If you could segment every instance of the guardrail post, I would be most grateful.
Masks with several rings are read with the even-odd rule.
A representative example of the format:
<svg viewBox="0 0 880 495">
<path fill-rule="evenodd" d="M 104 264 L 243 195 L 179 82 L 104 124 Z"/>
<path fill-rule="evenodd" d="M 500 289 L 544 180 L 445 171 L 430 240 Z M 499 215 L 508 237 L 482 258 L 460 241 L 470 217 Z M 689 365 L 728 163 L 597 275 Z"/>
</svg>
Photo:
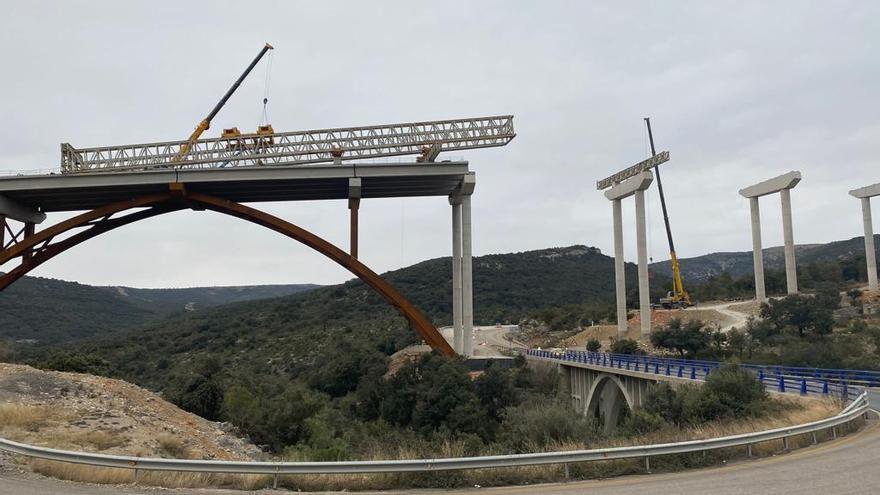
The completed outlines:
<svg viewBox="0 0 880 495">
<path fill-rule="evenodd" d="M 665 369 L 665 374 L 666 376 L 670 376 L 671 371 L 670 369 L 670 365 L 667 361 Z"/>
<path fill-rule="evenodd" d="M 807 394 L 807 384 L 806 379 L 802 379 L 801 381 L 800 390 L 800 394 L 804 396 L 808 395 Z"/>
<path fill-rule="evenodd" d="M 566 480 L 569 480 L 570 478 L 570 472 L 569 465 L 570 464 L 566 463 L 564 465 L 564 476 Z"/>
<path fill-rule="evenodd" d="M 812 445 L 816 445 L 818 443 L 817 438 L 815 431 L 811 433 L 812 441 Z"/>
<path fill-rule="evenodd" d="M 645 463 L 646 471 L 649 475 L 651 472 L 650 461 L 650 457 L 648 456 L 645 457 Z"/>
<path fill-rule="evenodd" d="M 694 366 L 691 367 L 690 378 L 692 380 L 696 380 L 696 367 Z"/>
<path fill-rule="evenodd" d="M 655 362 L 654 365 L 654 374 L 659 374 L 659 362 Z"/>
<path fill-rule="evenodd" d="M 752 449 L 752 444 L 748 444 L 747 447 L 747 457 L 751 458 L 752 456 L 753 458 Z"/>
<path fill-rule="evenodd" d="M 764 372 L 762 369 L 758 371 L 758 380 L 763 384 L 765 376 L 764 377 Z"/>
<path fill-rule="evenodd" d="M 778 392 L 784 393 L 786 391 L 785 386 L 784 377 L 781 375 L 779 375 L 778 382 Z"/>
<path fill-rule="evenodd" d="M 273 489 L 277 489 L 278 487 L 278 480 L 279 476 L 278 471 L 279 470 L 278 466 L 275 466 L 275 472 L 273 475 Z"/>
<path fill-rule="evenodd" d="M 133 484 L 137 485 L 139 481 L 139 469 L 135 468 L 133 471 Z"/>
<path fill-rule="evenodd" d="M 827 396 L 829 393 L 829 385 L 827 381 L 823 381 L 822 388 L 822 395 L 823 395 Z"/>
<path fill-rule="evenodd" d="M 789 449 L 789 442 L 788 437 L 784 437 L 782 438 L 783 442 L 783 449 L 784 451 L 788 451 Z"/>
<path fill-rule="evenodd" d="M 679 364 L 678 366 L 677 375 L 678 378 L 682 378 L 683 376 L 683 366 Z"/>
<path fill-rule="evenodd" d="M 836 426 L 834 427 L 832 427 L 832 436 L 835 441 L 837 438 L 837 431 Z"/>
</svg>

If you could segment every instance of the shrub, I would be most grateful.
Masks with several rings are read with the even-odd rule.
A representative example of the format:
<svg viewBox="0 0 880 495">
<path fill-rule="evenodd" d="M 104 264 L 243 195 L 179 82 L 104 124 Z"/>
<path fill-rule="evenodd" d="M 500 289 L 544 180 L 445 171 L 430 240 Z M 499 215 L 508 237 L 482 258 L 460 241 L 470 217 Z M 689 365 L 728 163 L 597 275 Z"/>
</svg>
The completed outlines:
<svg viewBox="0 0 880 495">
<path fill-rule="evenodd" d="M 592 352 L 597 352 L 602 349 L 601 348 L 601 344 L 599 340 L 594 338 L 590 338 L 586 344 L 586 350 Z"/>
<path fill-rule="evenodd" d="M 769 400 L 769 395 L 764 386 L 755 377 L 752 373 L 734 365 L 730 365 L 709 374 L 704 385 L 706 395 L 710 395 L 719 402 L 723 415 L 732 416 L 757 415 Z"/>
<path fill-rule="evenodd" d="M 511 453 L 522 453 L 543 450 L 555 443 L 576 441 L 587 442 L 598 437 L 595 419 L 580 414 L 572 409 L 570 405 L 561 401 L 536 401 L 522 404 L 505 410 L 502 415 L 503 419 L 498 441 Z"/>
<path fill-rule="evenodd" d="M 610 349 L 611 353 L 622 354 L 639 354 L 642 352 L 637 342 L 633 340 L 629 339 L 619 339 L 612 342 Z"/>
</svg>

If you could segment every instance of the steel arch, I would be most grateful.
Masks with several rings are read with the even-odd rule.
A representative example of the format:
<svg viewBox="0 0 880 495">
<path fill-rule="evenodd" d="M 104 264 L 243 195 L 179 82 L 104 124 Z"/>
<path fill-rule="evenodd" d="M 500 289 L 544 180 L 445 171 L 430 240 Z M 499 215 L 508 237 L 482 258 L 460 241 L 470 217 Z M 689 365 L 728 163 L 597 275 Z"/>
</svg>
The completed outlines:
<svg viewBox="0 0 880 495">
<path fill-rule="evenodd" d="M 368 267 L 344 251 L 320 237 L 294 224 L 262 211 L 228 200 L 203 194 L 186 192 L 181 184 L 171 184 L 171 192 L 145 196 L 104 206 L 76 216 L 27 237 L 5 250 L 0 250 L 0 266 L 17 256 L 22 258 L 21 264 L 0 277 L 0 291 L 38 266 L 61 253 L 87 240 L 114 229 L 143 219 L 187 208 L 198 210 L 206 209 L 248 221 L 279 233 L 300 242 L 326 256 L 351 272 L 378 293 L 401 313 L 432 348 L 446 356 L 455 355 L 454 351 L 429 319 L 395 288 Z M 86 228 L 61 240 L 53 242 L 55 238 L 80 228 Z M 113 216 L 135 208 L 147 208 L 122 216 Z"/>
</svg>

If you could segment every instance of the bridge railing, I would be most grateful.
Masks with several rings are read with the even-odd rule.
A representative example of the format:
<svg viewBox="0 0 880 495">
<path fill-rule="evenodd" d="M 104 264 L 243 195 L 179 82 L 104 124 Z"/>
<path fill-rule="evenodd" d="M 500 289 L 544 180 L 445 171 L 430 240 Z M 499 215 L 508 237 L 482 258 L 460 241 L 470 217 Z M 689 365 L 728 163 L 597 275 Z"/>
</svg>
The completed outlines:
<svg viewBox="0 0 880 495">
<path fill-rule="evenodd" d="M 803 395 L 831 395 L 851 400 L 861 394 L 863 387 L 880 386 L 880 372 L 863 370 L 848 370 L 751 364 L 737 364 L 736 366 L 751 371 L 768 389 L 780 392 L 799 393 Z M 634 355 L 571 350 L 555 351 L 536 349 L 528 349 L 526 354 L 535 357 L 587 364 L 594 366 L 613 368 L 691 380 L 703 380 L 712 372 L 730 364 L 716 361 L 693 360 L 643 355 Z"/>
<path fill-rule="evenodd" d="M 750 456 L 752 444 L 782 439 L 784 448 L 788 450 L 790 437 L 812 433 L 813 444 L 817 442 L 816 433 L 831 430 L 833 437 L 837 438 L 837 427 L 851 422 L 868 413 L 870 406 L 866 393 L 862 393 L 837 415 L 817 421 L 799 425 L 756 432 L 708 439 L 672 443 L 557 452 L 453 458 L 401 460 L 325 462 L 260 462 L 147 458 L 74 452 L 36 446 L 0 439 L 0 449 L 27 457 L 104 467 L 133 469 L 135 482 L 140 470 L 238 474 L 256 474 L 273 475 L 277 486 L 278 475 L 311 474 L 337 474 L 403 472 L 423 472 L 539 465 L 640 458 L 644 458 L 646 470 L 650 473 L 650 458 L 654 456 L 689 453 L 743 446 L 747 446 Z"/>
</svg>

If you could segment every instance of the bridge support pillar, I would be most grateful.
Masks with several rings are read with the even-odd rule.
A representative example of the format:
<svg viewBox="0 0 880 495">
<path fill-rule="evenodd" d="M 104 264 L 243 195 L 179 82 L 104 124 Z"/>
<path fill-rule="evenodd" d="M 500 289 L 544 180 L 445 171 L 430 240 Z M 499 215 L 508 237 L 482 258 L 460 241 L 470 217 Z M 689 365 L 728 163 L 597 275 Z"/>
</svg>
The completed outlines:
<svg viewBox="0 0 880 495">
<path fill-rule="evenodd" d="M 473 330 L 473 292 L 472 269 L 471 195 L 464 195 L 462 199 L 462 308 L 463 343 L 462 352 L 465 356 L 472 356 L 474 339 Z"/>
<path fill-rule="evenodd" d="M 643 190 L 637 190 L 635 194 L 636 224 L 637 244 L 639 295 L 641 330 L 642 337 L 646 337 L 650 336 L 651 330 L 651 313 L 647 246 L 645 201 Z"/>
<path fill-rule="evenodd" d="M 461 203 L 460 199 L 450 197 L 450 202 L 452 214 L 452 286 L 453 332 L 453 347 L 457 354 L 461 354 L 463 350 L 462 317 L 462 264 L 461 223 Z"/>
<path fill-rule="evenodd" d="M 759 303 L 767 300 L 764 279 L 759 202 L 759 197 L 780 192 L 782 212 L 787 289 L 788 294 L 794 294 L 798 292 L 797 283 L 794 240 L 793 239 L 790 191 L 802 180 L 801 172 L 793 171 L 739 190 L 740 195 L 749 199 L 753 245 L 753 256 L 756 298 Z"/>
<path fill-rule="evenodd" d="M 870 197 L 863 197 L 861 201 L 863 220 L 865 252 L 869 290 L 874 291 L 878 291 L 878 282 L 877 269 L 873 230 Z"/>
<path fill-rule="evenodd" d="M 361 195 L 361 178 L 349 178 L 349 194 L 348 207 L 350 211 L 350 253 L 353 258 L 358 259 L 358 218 Z"/>
<path fill-rule="evenodd" d="M 757 301 L 762 302 L 766 300 L 766 295 L 764 279 L 763 260 L 759 201 L 757 197 L 749 198 L 750 205 L 751 227 L 753 246 L 753 268 L 754 272 L 756 297 Z"/>
<path fill-rule="evenodd" d="M 641 334 L 645 336 L 649 335 L 651 330 L 651 316 L 647 256 L 646 225 L 644 191 L 649 187 L 653 180 L 653 173 L 645 171 L 622 182 L 617 183 L 605 192 L 606 198 L 612 201 L 615 270 L 615 289 L 616 293 L 618 338 L 625 338 L 627 330 L 625 267 L 623 241 L 622 200 L 629 196 L 635 195 L 637 235 L 640 315 L 641 323 Z"/>
<path fill-rule="evenodd" d="M 617 325 L 617 330 L 618 338 L 625 338 L 627 331 L 626 287 L 625 274 L 625 267 L 623 241 L 622 208 L 620 199 L 612 200 L 613 220 L 614 250 L 615 282 Z"/>
<path fill-rule="evenodd" d="M 463 177 L 460 187 L 449 197 L 449 202 L 452 207 L 453 253 L 453 347 L 457 353 L 466 356 L 473 356 L 473 301 L 471 199 L 475 184 L 475 175 L 471 173 Z"/>
<path fill-rule="evenodd" d="M 798 290 L 795 255 L 795 248 L 793 238 L 792 218 L 791 207 L 790 189 L 783 189 L 780 192 L 784 241 L 784 252 L 787 288 L 788 294 L 796 294 Z"/>
</svg>

